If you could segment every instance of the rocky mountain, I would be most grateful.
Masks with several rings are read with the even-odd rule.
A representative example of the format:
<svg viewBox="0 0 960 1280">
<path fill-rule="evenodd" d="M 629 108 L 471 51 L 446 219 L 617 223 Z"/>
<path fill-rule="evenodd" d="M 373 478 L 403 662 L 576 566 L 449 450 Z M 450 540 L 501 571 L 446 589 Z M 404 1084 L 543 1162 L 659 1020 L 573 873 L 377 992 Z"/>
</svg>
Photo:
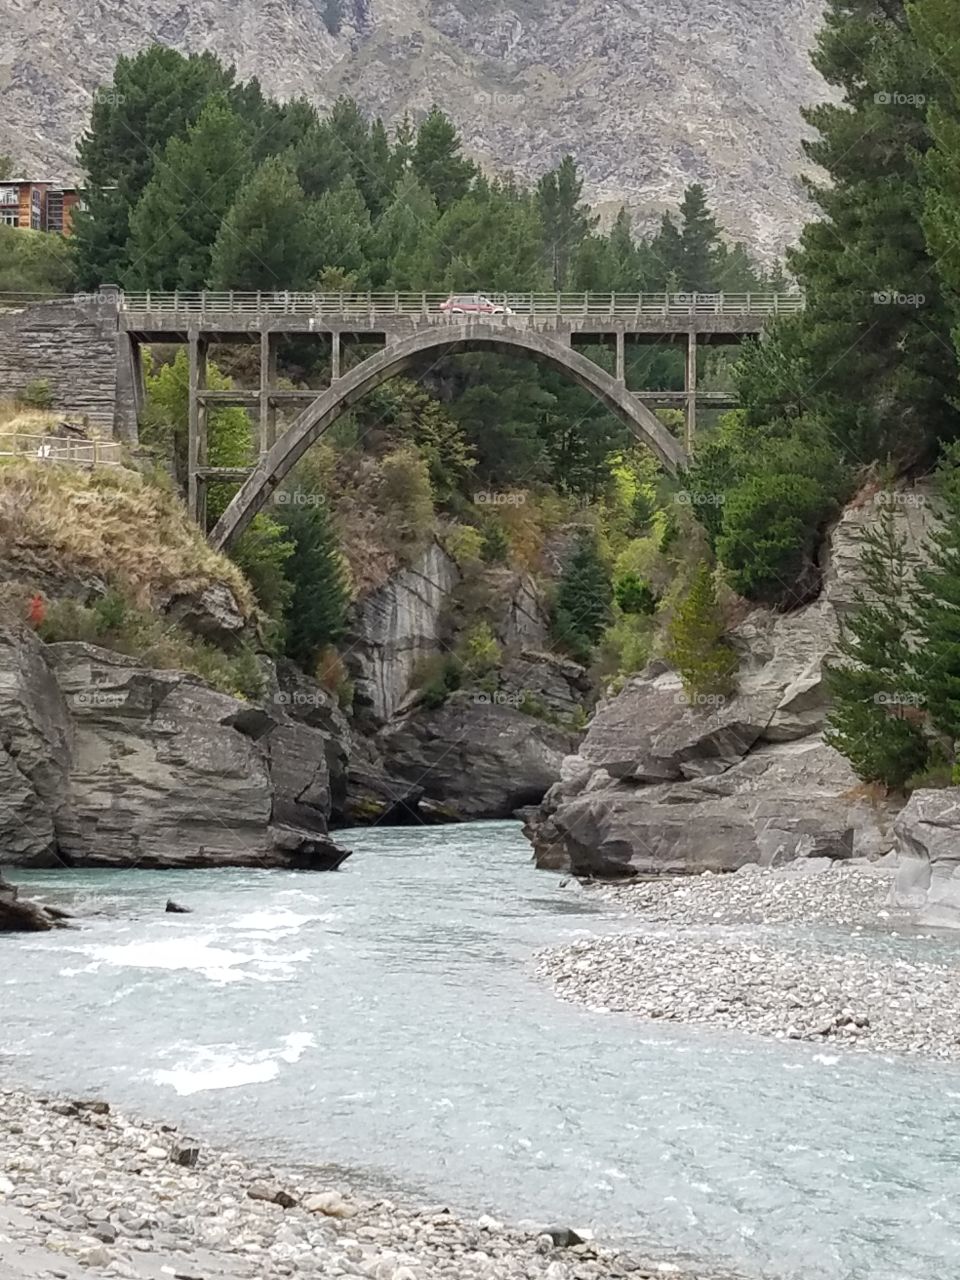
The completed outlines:
<svg viewBox="0 0 960 1280">
<path fill-rule="evenodd" d="M 644 221 L 676 202 L 687 182 L 703 181 L 728 227 L 762 250 L 775 250 L 791 239 L 806 214 L 798 175 L 802 166 L 800 105 L 824 97 L 825 87 L 807 60 L 823 0 L 427 0 L 197 0 L 189 5 L 179 0 L 6 0 L 0 43 L 0 90 L 3 96 L 0 151 L 13 155 L 18 169 L 63 178 L 75 172 L 74 145 L 96 93 L 107 87 L 117 54 L 134 52 L 153 39 L 186 51 L 212 50 L 279 97 L 304 94 L 324 105 L 345 92 L 390 122 L 408 111 L 417 116 L 436 101 L 457 120 L 470 153 L 487 167 L 533 178 L 571 151 L 585 170 L 590 200 L 609 212 L 625 200 Z"/>
</svg>

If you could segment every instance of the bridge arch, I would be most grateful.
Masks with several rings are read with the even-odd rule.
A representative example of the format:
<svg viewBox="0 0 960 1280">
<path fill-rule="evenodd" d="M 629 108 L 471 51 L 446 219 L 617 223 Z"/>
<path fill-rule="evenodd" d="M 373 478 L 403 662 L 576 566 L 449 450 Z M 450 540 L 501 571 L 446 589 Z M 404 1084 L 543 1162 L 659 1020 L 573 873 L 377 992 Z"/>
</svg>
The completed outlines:
<svg viewBox="0 0 960 1280">
<path fill-rule="evenodd" d="M 625 423 L 643 444 L 647 445 L 671 474 L 683 469 L 687 458 L 682 447 L 650 410 L 611 375 L 571 347 L 542 334 L 508 326 L 475 321 L 457 325 L 434 325 L 390 346 L 359 364 L 322 393 L 300 414 L 273 447 L 261 457 L 210 533 L 210 541 L 218 550 L 228 547 L 246 528 L 301 457 L 343 413 L 384 382 L 408 369 L 422 354 L 440 349 L 445 354 L 494 350 L 506 354 L 525 352 L 541 363 L 570 377 Z"/>
</svg>

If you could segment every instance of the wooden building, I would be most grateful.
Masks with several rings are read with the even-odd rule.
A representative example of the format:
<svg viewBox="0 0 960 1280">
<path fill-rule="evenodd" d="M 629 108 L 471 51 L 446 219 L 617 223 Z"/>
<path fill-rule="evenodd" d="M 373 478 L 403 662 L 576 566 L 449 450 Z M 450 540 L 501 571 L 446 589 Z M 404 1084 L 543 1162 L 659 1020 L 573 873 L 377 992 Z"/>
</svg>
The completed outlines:
<svg viewBox="0 0 960 1280">
<path fill-rule="evenodd" d="M 83 202 L 78 188 L 64 186 L 51 181 L 13 178 L 0 181 L 0 225 L 71 235 L 73 212 Z"/>
</svg>

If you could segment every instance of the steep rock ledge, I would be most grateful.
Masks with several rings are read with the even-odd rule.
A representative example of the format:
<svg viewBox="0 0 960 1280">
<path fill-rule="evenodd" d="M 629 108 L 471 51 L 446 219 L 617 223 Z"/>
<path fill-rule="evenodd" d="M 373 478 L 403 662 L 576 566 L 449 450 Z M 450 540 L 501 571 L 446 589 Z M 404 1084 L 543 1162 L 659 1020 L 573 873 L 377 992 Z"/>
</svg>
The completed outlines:
<svg viewBox="0 0 960 1280">
<path fill-rule="evenodd" d="M 677 676 L 662 663 L 654 663 L 599 708 L 578 753 L 565 759 L 560 779 L 525 825 L 538 865 L 605 877 L 734 870 L 748 863 L 775 865 L 804 856 L 847 857 L 882 853 L 892 847 L 895 804 L 871 801 L 845 759 L 824 743 L 822 733 L 828 706 L 822 673 L 836 643 L 840 618 L 852 604 L 859 577 L 858 534 L 878 510 L 869 497 L 847 508 L 832 534 L 823 561 L 823 588 L 817 601 L 788 616 L 757 608 L 732 632 L 741 660 L 738 693 L 728 700 L 689 707 Z M 921 545 L 932 516 L 926 502 L 905 502 L 896 508 L 903 539 L 914 548 Z"/>
<path fill-rule="evenodd" d="M 117 867 L 273 866 L 326 868 L 345 857 L 326 837 L 331 801 L 325 734 L 292 720 L 280 707 L 275 715 L 210 689 L 197 678 L 177 671 L 152 671 L 137 660 L 78 641 L 45 646 L 26 628 L 0 627 L 0 776 L 8 784 L 0 814 L 0 841 L 7 863 L 40 867 L 62 865 Z"/>
<path fill-rule="evenodd" d="M 509 817 L 516 809 L 539 803 L 558 775 L 564 756 L 575 749 L 581 733 L 572 727 L 583 719 L 592 690 L 583 667 L 548 652 L 548 613 L 532 576 L 504 568 L 488 568 L 466 580 L 444 548 L 434 541 L 413 564 L 361 599 L 354 608 L 345 654 L 355 685 L 355 731 L 350 735 L 347 795 L 341 814 L 344 823 L 446 821 Z M 482 616 L 503 651 L 496 674 L 470 680 L 440 706 L 430 706 L 419 696 L 418 670 L 425 659 L 452 653 L 463 630 Z"/>
</svg>

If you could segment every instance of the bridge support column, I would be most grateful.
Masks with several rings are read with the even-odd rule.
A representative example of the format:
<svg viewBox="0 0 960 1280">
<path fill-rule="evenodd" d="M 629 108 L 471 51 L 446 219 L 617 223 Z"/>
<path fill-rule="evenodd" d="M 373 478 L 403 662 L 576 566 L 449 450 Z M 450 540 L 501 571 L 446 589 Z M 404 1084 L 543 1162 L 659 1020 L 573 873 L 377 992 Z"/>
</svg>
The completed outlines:
<svg viewBox="0 0 960 1280">
<path fill-rule="evenodd" d="M 692 457 L 694 449 L 694 438 L 696 433 L 697 403 L 697 333 L 692 330 L 688 335 L 686 363 L 685 390 L 686 395 L 685 408 L 685 444 L 688 457 Z"/>
<path fill-rule="evenodd" d="M 258 452 L 262 457 L 276 442 L 276 407 L 271 398 L 271 392 L 275 390 L 277 373 L 277 350 L 275 336 L 271 331 L 263 330 L 260 336 L 260 388 Z"/>
<path fill-rule="evenodd" d="M 189 363 L 188 424 L 187 459 L 188 477 L 188 509 L 193 518 L 204 527 L 205 489 L 197 470 L 207 464 L 207 406 L 199 393 L 207 387 L 207 360 L 208 342 L 198 333 L 191 330 L 188 340 Z"/>
<path fill-rule="evenodd" d="M 341 377 L 341 335 L 339 331 L 331 332 L 331 383 L 335 382 Z"/>
<path fill-rule="evenodd" d="M 625 384 L 625 335 L 622 331 L 616 333 L 615 338 L 616 345 L 615 349 L 616 371 L 615 373 L 616 379 L 620 384 Z"/>
</svg>

